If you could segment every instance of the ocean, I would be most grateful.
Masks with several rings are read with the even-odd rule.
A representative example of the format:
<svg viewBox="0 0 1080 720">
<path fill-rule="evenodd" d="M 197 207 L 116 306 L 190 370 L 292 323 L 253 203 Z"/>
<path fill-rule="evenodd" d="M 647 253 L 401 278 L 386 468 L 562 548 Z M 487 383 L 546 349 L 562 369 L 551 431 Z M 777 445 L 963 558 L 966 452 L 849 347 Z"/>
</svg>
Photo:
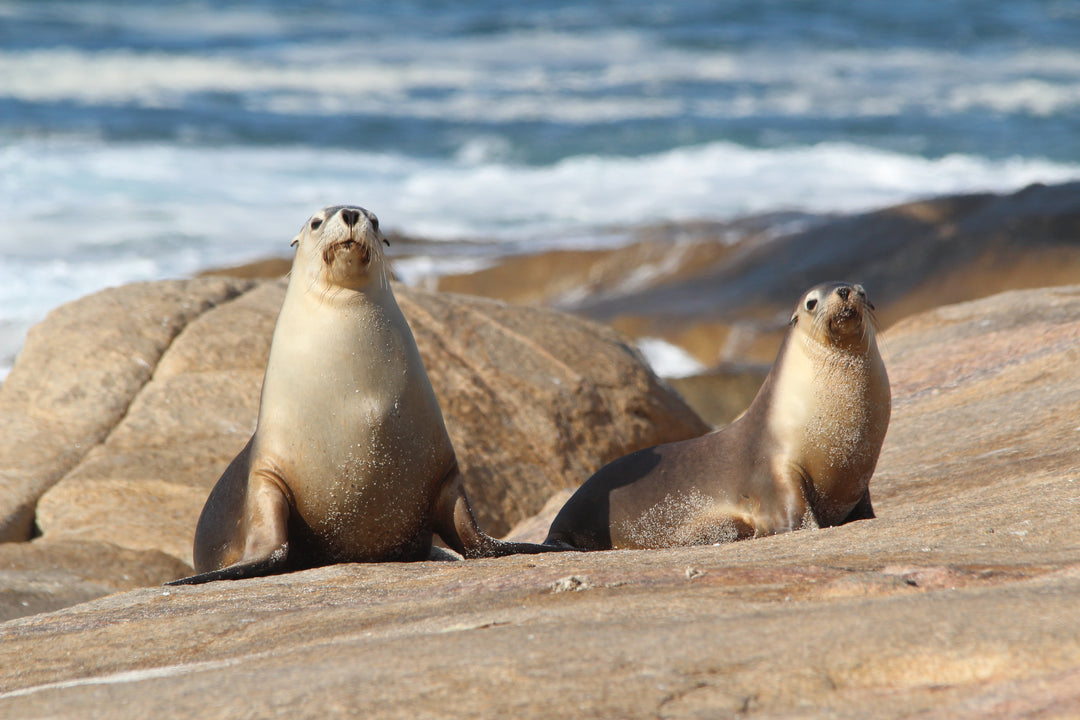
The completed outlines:
<svg viewBox="0 0 1080 720">
<path fill-rule="evenodd" d="M 496 254 L 571 244 L 578 248 L 619 241 L 611 229 L 658 221 L 732 218 L 771 211 L 854 212 L 943 193 L 1015 190 L 1027 184 L 1080 179 L 1080 3 L 1066 0 L 803 0 L 463 2 L 220 2 L 0 0 L 0 378 L 7 372 L 29 326 L 57 305 L 107 286 L 163 278 L 288 253 L 288 244 L 308 215 L 327 204 L 353 203 L 374 210 L 387 230 L 442 241 L 483 241 Z"/>
</svg>

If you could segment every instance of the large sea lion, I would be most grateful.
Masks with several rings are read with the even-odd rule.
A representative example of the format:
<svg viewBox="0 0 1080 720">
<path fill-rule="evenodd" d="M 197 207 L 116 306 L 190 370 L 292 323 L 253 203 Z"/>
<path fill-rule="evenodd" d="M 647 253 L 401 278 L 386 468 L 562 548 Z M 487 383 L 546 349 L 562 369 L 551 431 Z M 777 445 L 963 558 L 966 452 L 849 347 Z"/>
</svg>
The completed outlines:
<svg viewBox="0 0 1080 720">
<path fill-rule="evenodd" d="M 408 325 L 391 290 L 382 248 L 385 241 L 375 215 L 360 207 L 333 206 L 312 215 L 292 244 L 297 247 L 286 293 L 272 339 L 255 434 L 213 487 L 197 524 L 194 545 L 195 576 L 173 582 L 178 585 L 247 577 L 340 562 L 409 561 L 429 558 L 434 532 L 452 549 L 469 558 L 550 550 L 540 545 L 501 542 L 482 533 L 473 517 L 441 411 Z"/>
<path fill-rule="evenodd" d="M 889 422 L 891 397 L 888 377 L 876 343 L 873 310 L 861 285 L 828 282 L 806 291 L 796 307 L 776 361 L 748 410 L 731 425 L 698 438 L 644 449 L 611 462 L 586 481 L 561 509 L 550 528 L 546 544 L 580 549 L 651 548 L 719 543 L 874 517 L 868 488 Z"/>
</svg>

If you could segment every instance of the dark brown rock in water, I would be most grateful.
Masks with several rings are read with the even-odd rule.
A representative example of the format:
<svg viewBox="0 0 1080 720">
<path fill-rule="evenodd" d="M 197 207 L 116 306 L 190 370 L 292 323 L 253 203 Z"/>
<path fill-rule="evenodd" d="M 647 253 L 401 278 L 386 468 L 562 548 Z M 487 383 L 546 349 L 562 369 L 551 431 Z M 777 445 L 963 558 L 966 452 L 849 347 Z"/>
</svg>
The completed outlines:
<svg viewBox="0 0 1080 720">
<path fill-rule="evenodd" d="M 440 279 L 440 285 L 459 291 L 558 306 L 566 310 L 612 324 L 634 337 L 657 336 L 683 347 L 708 366 L 718 362 L 772 362 L 795 300 L 808 288 L 824 281 L 841 280 L 865 284 L 884 328 L 913 313 L 1011 290 L 1080 283 L 1080 181 L 1052 186 L 1034 185 L 1010 195 L 980 194 L 934 198 L 841 218 L 773 218 L 771 223 L 702 226 L 690 233 L 680 233 L 678 225 L 654 230 L 652 238 L 624 248 L 581 254 L 569 250 L 516 259 L 476 274 Z M 534 288 L 528 277 L 555 277 L 546 287 L 559 289 L 557 293 Z"/>
</svg>

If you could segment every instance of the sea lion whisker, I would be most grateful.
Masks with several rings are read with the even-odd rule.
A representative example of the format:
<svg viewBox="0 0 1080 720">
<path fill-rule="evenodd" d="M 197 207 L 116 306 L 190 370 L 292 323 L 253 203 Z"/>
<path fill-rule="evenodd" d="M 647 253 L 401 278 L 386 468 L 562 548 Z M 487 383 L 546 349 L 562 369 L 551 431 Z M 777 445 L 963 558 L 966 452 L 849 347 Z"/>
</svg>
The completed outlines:
<svg viewBox="0 0 1080 720">
<path fill-rule="evenodd" d="M 871 304 L 866 304 L 864 308 L 864 312 L 875 332 L 880 332 L 880 325 L 875 308 Z"/>
</svg>

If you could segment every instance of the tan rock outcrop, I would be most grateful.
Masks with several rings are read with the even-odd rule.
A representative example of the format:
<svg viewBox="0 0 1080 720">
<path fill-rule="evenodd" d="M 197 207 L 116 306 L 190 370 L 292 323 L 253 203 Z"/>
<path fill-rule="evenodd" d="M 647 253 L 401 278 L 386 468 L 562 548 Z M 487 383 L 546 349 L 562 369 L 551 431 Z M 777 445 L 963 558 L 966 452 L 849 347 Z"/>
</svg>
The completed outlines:
<svg viewBox="0 0 1080 720">
<path fill-rule="evenodd" d="M 1080 292 L 1079 286 L 1011 293 L 921 314 L 886 331 L 882 344 L 895 391 L 892 423 L 872 486 L 877 519 L 720 546 L 669 550 L 557 554 L 459 562 L 334 566 L 280 576 L 181 588 L 144 588 L 0 625 L 0 716 L 93 718 L 192 717 L 591 717 L 1070 718 L 1080 715 L 1080 471 Z"/>
<path fill-rule="evenodd" d="M 125 384 L 95 381 L 91 399 L 105 408 L 100 419 L 89 399 L 75 411 L 60 399 L 53 404 L 96 430 L 82 434 L 82 455 L 35 479 L 37 524 L 45 539 L 108 543 L 133 550 L 158 550 L 190 563 L 193 528 L 211 486 L 254 430 L 261 380 L 285 283 L 271 280 L 256 284 L 208 279 L 161 285 L 162 297 L 154 297 L 153 285 L 117 289 L 83 300 L 57 313 L 75 318 L 84 303 L 93 311 L 106 302 L 110 311 L 92 315 L 90 324 L 71 323 L 37 331 L 11 377 L 20 382 L 0 388 L 8 414 L 27 413 L 24 386 L 35 379 L 28 362 L 97 335 L 108 339 L 109 353 L 83 353 L 71 373 L 50 378 L 55 395 L 67 399 L 89 383 L 86 378 L 119 372 L 112 367 L 133 355 L 126 344 L 151 343 L 152 332 L 129 320 L 132 311 L 155 322 L 167 306 L 171 322 L 154 347 L 129 361 L 142 371 L 125 377 Z M 397 292 L 440 400 L 477 515 L 488 531 L 501 535 L 515 522 L 538 511 L 553 491 L 576 484 L 612 458 L 646 445 L 702 434 L 708 427 L 643 365 L 638 355 L 611 330 L 551 311 L 510 306 L 496 302 L 401 288 Z M 33 448 L 35 462 L 49 461 L 53 446 Z M 8 458 L 19 455 L 0 438 Z M 198 308 L 182 316 L 177 308 Z"/>
<path fill-rule="evenodd" d="M 507 533 L 512 524 L 537 512 L 555 489 L 576 486 L 607 462 L 634 449 L 699 435 L 710 429 L 677 394 L 661 383 L 620 335 L 606 327 L 561 313 L 469 297 L 401 289 L 397 298 L 412 327 L 442 409 L 466 482 L 467 490 L 481 524 L 495 534 Z"/>
<path fill-rule="evenodd" d="M 157 551 L 134 551 L 99 542 L 18 542 L 0 543 L 0 621 L 40 613 L 48 612 L 113 593 L 143 587 L 158 585 L 190 570 L 186 564 L 171 556 Z"/>
<path fill-rule="evenodd" d="M 682 347 L 709 366 L 716 362 L 773 362 L 794 302 L 805 289 L 824 281 L 843 280 L 865 284 L 885 326 L 911 314 L 1012 289 L 1080 283 L 1080 181 L 1050 186 L 1036 184 L 1006 196 L 986 193 L 940 197 L 837 218 L 798 219 L 785 216 L 744 220 L 728 225 L 677 225 L 653 228 L 652 237 L 621 248 L 585 252 L 561 250 L 511 260 L 478 272 L 439 279 L 440 287 L 494 297 L 547 304 L 613 324 L 633 337 L 658 336 Z M 539 282 L 554 272 L 555 281 Z"/>
<path fill-rule="evenodd" d="M 241 293 L 250 283 L 230 278 L 204 281 L 178 281 L 136 285 L 105 291 L 54 310 L 42 323 L 32 328 L 14 369 L 0 387 L 0 542 L 29 540 L 32 532 L 36 499 L 102 441 L 126 413 L 132 400 L 149 378 L 160 357 L 183 327 L 208 309 Z"/>
</svg>

